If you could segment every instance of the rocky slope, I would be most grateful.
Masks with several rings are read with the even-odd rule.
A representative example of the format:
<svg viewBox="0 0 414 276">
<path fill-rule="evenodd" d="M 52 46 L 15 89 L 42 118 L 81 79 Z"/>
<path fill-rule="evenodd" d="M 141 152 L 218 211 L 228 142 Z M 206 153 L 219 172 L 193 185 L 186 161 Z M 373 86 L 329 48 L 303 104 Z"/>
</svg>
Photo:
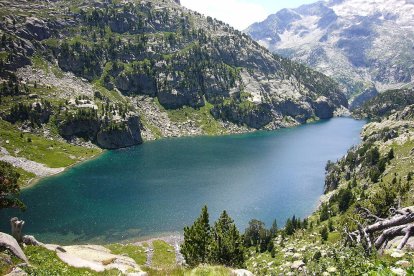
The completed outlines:
<svg viewBox="0 0 414 276">
<path fill-rule="evenodd" d="M 91 142 L 101 148 L 114 149 L 139 144 L 145 139 L 149 140 L 164 137 L 189 135 L 238 133 L 260 129 L 272 129 L 304 123 L 310 120 L 330 118 L 337 111 L 347 107 L 347 100 L 338 85 L 331 79 L 306 67 L 271 53 L 259 45 L 249 37 L 221 22 L 186 9 L 176 1 L 169 0 L 133 1 L 84 1 L 80 0 L 36 1 L 17 0 L 13 2 L 0 0 L 0 71 L 1 85 L 0 117 L 16 137 L 21 136 L 25 133 L 35 133 L 46 145 L 50 139 L 69 142 L 76 145 L 91 147 Z M 14 157 L 27 157 L 31 154 L 22 155 L 19 147 L 8 149 Z M 4 146 L 6 138 L 3 132 L 0 144 Z"/>
<path fill-rule="evenodd" d="M 378 91 L 398 88 L 413 82 L 414 64 L 411 58 L 414 54 L 413 44 L 414 38 L 414 2 L 407 0 L 374 0 L 370 1 L 360 0 L 346 0 L 340 1 L 330 0 L 302 6 L 296 9 L 284 9 L 268 17 L 265 21 L 253 24 L 245 32 L 249 34 L 262 45 L 274 52 L 304 63 L 336 79 L 346 88 L 348 97 L 352 99 L 356 96 L 362 94 L 355 102 L 355 107 L 359 106 L 362 102 L 376 95 Z"/>
<path fill-rule="evenodd" d="M 275 249 L 273 255 L 267 252 L 260 253 L 252 247 L 249 251 L 248 269 L 257 275 L 366 275 L 411 275 L 414 270 L 414 237 L 410 234 L 389 235 L 395 228 L 401 228 L 400 224 L 394 222 L 399 218 L 399 210 L 409 210 L 408 219 L 402 226 L 412 227 L 414 220 L 412 215 L 414 202 L 413 184 L 414 168 L 414 106 L 404 99 L 412 98 L 412 91 L 402 90 L 387 92 L 366 103 L 364 109 L 364 115 L 377 120 L 367 124 L 361 133 L 362 142 L 350 149 L 344 157 L 336 161 L 328 162 L 326 167 L 325 194 L 321 199 L 320 207 L 302 224 L 299 218 L 299 226 L 292 235 L 282 233 L 274 239 Z M 379 227 L 365 237 L 356 241 L 351 241 L 348 234 L 373 225 L 387 225 L 390 220 L 394 223 L 389 227 Z M 388 241 L 376 249 L 367 250 L 368 246 L 376 247 L 380 236 Z M 397 248 L 403 240 L 405 235 L 407 243 L 403 249 Z"/>
<path fill-rule="evenodd" d="M 402 111 L 406 106 L 414 104 L 414 89 L 410 89 L 390 90 L 385 92 L 374 98 L 368 101 L 358 109 L 354 110 L 354 114 L 361 118 L 363 117 L 375 120 L 380 120 L 380 119 L 393 114 L 399 111 Z"/>
</svg>

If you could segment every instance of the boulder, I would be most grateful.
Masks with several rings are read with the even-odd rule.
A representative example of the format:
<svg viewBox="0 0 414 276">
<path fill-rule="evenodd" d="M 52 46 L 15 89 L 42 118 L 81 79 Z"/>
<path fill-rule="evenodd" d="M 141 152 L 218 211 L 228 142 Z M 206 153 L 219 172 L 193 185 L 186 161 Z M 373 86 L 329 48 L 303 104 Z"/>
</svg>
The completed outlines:
<svg viewBox="0 0 414 276">
<path fill-rule="evenodd" d="M 41 242 L 37 241 L 35 237 L 30 235 L 25 235 L 24 237 L 23 235 L 22 242 L 26 245 L 39 246 L 44 245 Z"/>
<path fill-rule="evenodd" d="M 253 276 L 255 275 L 251 272 L 247 270 L 243 269 L 238 269 L 236 270 L 232 270 L 231 275 L 234 276 Z"/>
<path fill-rule="evenodd" d="M 99 272 L 103 272 L 106 270 L 116 269 L 127 275 L 138 275 L 143 276 L 147 274 L 141 270 L 139 265 L 130 257 L 112 254 L 108 249 L 102 246 L 94 245 L 77 245 L 75 246 L 63 246 L 64 252 L 57 250 L 56 252 L 58 257 L 64 262 L 70 266 L 80 268 L 87 268 Z"/>
<path fill-rule="evenodd" d="M 394 249 L 398 247 L 398 246 L 401 242 L 404 237 L 402 235 L 401 237 L 397 237 L 388 242 L 387 245 L 386 249 Z M 411 237 L 406 244 L 404 248 L 404 251 L 414 251 L 414 237 Z"/>
<path fill-rule="evenodd" d="M 27 273 L 20 268 L 18 267 L 14 267 L 11 272 L 5 275 L 6 276 L 24 276 L 28 275 Z"/>
<path fill-rule="evenodd" d="M 305 267 L 305 263 L 301 260 L 300 260 L 293 262 L 293 264 L 291 265 L 291 269 L 296 270 L 297 270 L 303 267 L 304 265 Z"/>
<path fill-rule="evenodd" d="M 13 255 L 27 263 L 28 261 L 27 257 L 26 256 L 20 247 L 18 243 L 15 238 L 10 235 L 3 233 L 0 232 L 0 248 L 4 248 L 10 251 Z"/>
</svg>

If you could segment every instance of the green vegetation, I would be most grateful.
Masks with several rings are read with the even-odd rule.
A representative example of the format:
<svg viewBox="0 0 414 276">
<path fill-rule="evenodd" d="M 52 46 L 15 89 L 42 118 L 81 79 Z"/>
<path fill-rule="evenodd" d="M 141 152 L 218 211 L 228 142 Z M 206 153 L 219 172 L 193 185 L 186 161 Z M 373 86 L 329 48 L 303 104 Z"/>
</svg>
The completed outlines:
<svg viewBox="0 0 414 276">
<path fill-rule="evenodd" d="M 367 117 L 370 119 L 378 121 L 398 111 L 402 110 L 406 107 L 410 105 L 414 104 L 414 96 L 413 98 L 414 89 L 411 88 L 409 89 L 389 90 L 381 94 L 367 102 L 360 108 L 354 112 L 356 116 L 363 117 Z"/>
<path fill-rule="evenodd" d="M 0 209 L 9 208 L 18 208 L 24 210 L 25 206 L 21 200 L 18 197 L 20 193 L 20 188 L 18 184 L 18 180 L 20 176 L 18 172 L 14 169 L 12 165 L 3 161 L 0 161 Z"/>
<path fill-rule="evenodd" d="M 9 153 L 17 157 L 22 157 L 47 165 L 48 167 L 55 168 L 66 167 L 74 164 L 79 161 L 86 160 L 96 155 L 102 151 L 98 149 L 92 149 L 71 145 L 56 139 L 51 140 L 31 133 L 23 133 L 10 123 L 0 120 L 0 137 L 3 142 L 1 146 L 7 149 Z M 12 141 L 12 143 L 7 144 L 5 141 Z"/>
<path fill-rule="evenodd" d="M 201 264 L 207 263 L 209 256 L 209 246 L 212 241 L 211 232 L 211 228 L 209 222 L 209 216 L 207 206 L 204 206 L 200 215 L 198 219 L 194 223 L 191 227 L 184 228 L 184 242 L 181 248 L 181 252 L 185 259 L 187 264 L 191 266 L 195 266 Z"/>
<path fill-rule="evenodd" d="M 188 121 L 196 122 L 194 123 L 203 130 L 203 133 L 209 135 L 216 135 L 223 134 L 227 133 L 226 129 L 217 121 L 215 119 L 211 114 L 211 110 L 213 107 L 213 105 L 207 102 L 206 102 L 204 106 L 199 108 L 183 107 L 179 109 L 171 110 L 167 110 L 161 107 L 165 111 L 166 111 L 171 121 L 180 123 L 184 123 Z"/>
<path fill-rule="evenodd" d="M 135 261 L 138 265 L 142 266 L 146 263 L 146 259 L 147 257 L 144 248 L 140 246 L 129 244 L 125 245 L 121 244 L 109 244 L 111 245 L 106 245 L 106 249 L 107 247 L 113 254 L 120 255 L 125 255 L 135 260 Z"/>
<path fill-rule="evenodd" d="M 152 267 L 154 268 L 163 270 L 168 269 L 174 268 L 176 265 L 175 254 L 174 249 L 172 246 L 165 242 L 161 240 L 156 240 L 152 242 L 152 245 L 154 249 L 154 254 L 152 260 Z"/>
<path fill-rule="evenodd" d="M 191 227 L 186 227 L 184 230 L 184 242 L 182 246 L 181 251 L 187 263 L 191 268 L 201 264 L 218 264 L 233 267 L 244 267 L 244 248 L 242 244 L 242 239 L 233 221 L 228 215 L 226 211 L 223 212 L 218 220 L 213 227 L 210 227 L 209 222 L 209 216 L 206 205 L 204 206 L 199 217 Z"/>
</svg>

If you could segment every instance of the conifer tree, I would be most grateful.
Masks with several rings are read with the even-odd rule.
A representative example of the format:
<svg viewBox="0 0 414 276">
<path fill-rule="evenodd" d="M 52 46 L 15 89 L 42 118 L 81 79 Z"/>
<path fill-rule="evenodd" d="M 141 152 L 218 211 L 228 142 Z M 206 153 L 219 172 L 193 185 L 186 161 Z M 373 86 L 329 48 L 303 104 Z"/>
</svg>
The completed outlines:
<svg viewBox="0 0 414 276">
<path fill-rule="evenodd" d="M 223 212 L 218 220 L 215 224 L 212 230 L 212 240 L 210 257 L 212 263 L 224 265 L 232 267 L 242 267 L 244 263 L 244 251 L 240 234 L 234 222 L 228 215 L 226 211 Z"/>
<path fill-rule="evenodd" d="M 209 247 L 211 243 L 211 231 L 209 223 L 209 216 L 207 206 L 204 206 L 199 217 L 198 218 L 191 227 L 184 227 L 184 243 L 182 244 L 181 251 L 186 261 L 189 266 L 196 266 L 199 264 L 207 263 L 209 254 Z"/>
<path fill-rule="evenodd" d="M 287 235 L 291 235 L 293 234 L 295 230 L 292 220 L 290 218 L 288 219 L 287 219 L 285 227 L 285 232 Z"/>
<path fill-rule="evenodd" d="M 278 229 L 277 223 L 276 219 L 275 219 L 272 224 L 271 228 L 270 229 L 270 233 L 272 237 L 275 237 L 277 233 Z"/>
</svg>

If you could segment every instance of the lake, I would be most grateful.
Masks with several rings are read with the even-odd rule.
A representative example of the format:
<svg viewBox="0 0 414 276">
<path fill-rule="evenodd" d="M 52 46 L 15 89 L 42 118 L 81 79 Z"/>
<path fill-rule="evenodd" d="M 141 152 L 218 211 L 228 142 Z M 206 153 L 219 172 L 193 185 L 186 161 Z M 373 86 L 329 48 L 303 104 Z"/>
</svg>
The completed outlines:
<svg viewBox="0 0 414 276">
<path fill-rule="evenodd" d="M 26 221 L 24 232 L 32 234 L 41 241 L 64 244 L 73 243 L 103 243 L 139 239 L 176 232 L 182 232 L 184 226 L 192 223 L 199 214 L 203 205 L 208 205 L 211 221 L 217 219 L 222 210 L 227 210 L 242 232 L 251 218 L 261 219 L 269 227 L 275 218 L 282 226 L 287 218 L 295 215 L 302 218 L 310 214 L 316 207 L 324 186 L 325 166 L 328 160 L 336 160 L 343 156 L 351 146 L 359 143 L 361 130 L 365 122 L 347 118 L 335 118 L 289 129 L 230 136 L 165 139 L 126 149 L 106 152 L 97 158 L 73 167 L 62 174 L 44 179 L 33 187 L 23 191 L 22 198 L 28 207 L 26 212 L 1 211 L 1 231 L 9 231 L 9 219 L 12 214 Z"/>
</svg>

